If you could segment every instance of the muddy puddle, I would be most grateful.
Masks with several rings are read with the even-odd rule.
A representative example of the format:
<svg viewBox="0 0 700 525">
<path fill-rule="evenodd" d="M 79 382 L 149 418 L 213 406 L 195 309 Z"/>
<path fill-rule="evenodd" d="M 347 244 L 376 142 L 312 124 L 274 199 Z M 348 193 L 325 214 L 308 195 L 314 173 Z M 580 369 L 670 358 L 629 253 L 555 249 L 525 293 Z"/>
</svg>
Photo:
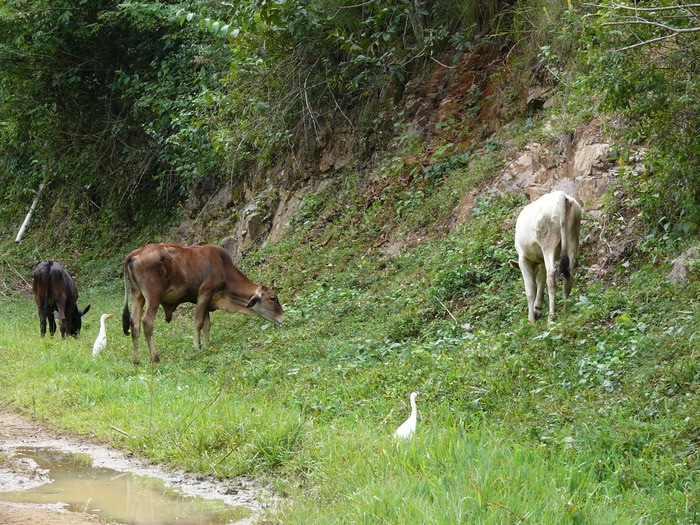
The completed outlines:
<svg viewBox="0 0 700 525">
<path fill-rule="evenodd" d="M 163 481 L 155 478 L 134 475 L 128 472 L 120 472 L 114 469 L 93 467 L 93 460 L 89 455 L 64 452 L 53 448 L 21 447 L 15 451 L 14 458 L 45 476 L 49 482 L 27 489 L 0 493 L 0 500 L 15 503 L 26 503 L 48 505 L 58 504 L 69 511 L 93 514 L 107 520 L 130 525 L 218 525 L 234 523 L 250 515 L 252 511 L 242 506 L 232 507 L 217 499 L 207 499 L 187 496 L 177 489 L 165 487 Z"/>
<path fill-rule="evenodd" d="M 7 516 L 11 509 L 53 509 L 66 516 L 76 516 L 75 523 L 84 523 L 80 517 L 131 525 L 190 525 L 249 524 L 259 518 L 266 508 L 274 506 L 275 499 L 271 492 L 252 479 L 243 477 L 221 480 L 208 476 L 163 468 L 135 455 L 126 455 L 119 450 L 59 433 L 0 408 L 0 525 L 34 523 L 66 523 L 65 519 L 54 521 L 41 516 L 33 521 L 11 520 Z"/>
</svg>

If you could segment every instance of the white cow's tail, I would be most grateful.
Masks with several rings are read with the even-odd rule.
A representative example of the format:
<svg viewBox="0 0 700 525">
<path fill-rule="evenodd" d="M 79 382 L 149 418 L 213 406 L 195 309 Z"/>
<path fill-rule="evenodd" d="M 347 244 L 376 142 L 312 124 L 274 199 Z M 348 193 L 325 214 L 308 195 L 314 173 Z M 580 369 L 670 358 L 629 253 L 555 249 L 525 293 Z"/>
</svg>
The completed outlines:
<svg viewBox="0 0 700 525">
<path fill-rule="evenodd" d="M 569 245 L 568 247 L 569 237 L 568 232 L 571 231 L 571 221 L 574 220 L 572 216 L 573 201 L 568 195 L 564 194 L 562 206 L 563 207 L 560 224 L 561 246 L 561 256 L 559 264 L 559 273 L 566 279 L 570 279 L 573 268 L 574 261 L 570 260 L 569 253 Z"/>
</svg>

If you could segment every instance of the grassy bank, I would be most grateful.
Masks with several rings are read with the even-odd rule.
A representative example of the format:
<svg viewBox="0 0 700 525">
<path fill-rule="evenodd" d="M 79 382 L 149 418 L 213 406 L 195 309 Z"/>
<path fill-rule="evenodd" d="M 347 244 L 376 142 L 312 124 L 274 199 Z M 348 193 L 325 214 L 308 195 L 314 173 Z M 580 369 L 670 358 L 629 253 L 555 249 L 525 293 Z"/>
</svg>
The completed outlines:
<svg viewBox="0 0 700 525">
<path fill-rule="evenodd" d="M 668 255 L 657 247 L 654 264 L 621 267 L 609 281 L 587 280 L 585 253 L 569 310 L 553 324 L 528 325 L 520 276 L 506 264 L 512 253 L 512 225 L 522 200 L 510 197 L 484 199 L 468 226 L 402 246 L 394 255 L 375 247 L 383 221 L 373 219 L 372 208 L 355 206 L 348 193 L 335 198 L 349 212 L 333 215 L 328 199 L 308 200 L 285 241 L 248 254 L 241 269 L 259 283 L 274 280 L 288 314 L 282 329 L 261 320 L 216 311 L 212 317 L 212 347 L 192 349 L 192 310 L 182 307 L 168 326 L 159 313 L 155 338 L 163 363 L 132 365 L 130 338 L 121 334 L 118 315 L 108 321 L 109 348 L 95 360 L 90 354 L 101 312 L 121 313 L 122 281 L 81 287 L 81 305 L 93 304 L 78 340 L 40 339 L 35 307 L 29 297 L 4 298 L 0 325 L 0 394 L 4 403 L 64 428 L 143 453 L 154 460 L 222 477 L 246 474 L 271 480 L 284 497 L 275 518 L 285 523 L 692 523 L 700 519 L 698 364 L 699 284 L 695 275 L 687 285 L 667 285 Z M 408 415 L 408 392 L 419 390 L 419 434 L 410 444 L 396 445 L 392 432 Z"/>
</svg>

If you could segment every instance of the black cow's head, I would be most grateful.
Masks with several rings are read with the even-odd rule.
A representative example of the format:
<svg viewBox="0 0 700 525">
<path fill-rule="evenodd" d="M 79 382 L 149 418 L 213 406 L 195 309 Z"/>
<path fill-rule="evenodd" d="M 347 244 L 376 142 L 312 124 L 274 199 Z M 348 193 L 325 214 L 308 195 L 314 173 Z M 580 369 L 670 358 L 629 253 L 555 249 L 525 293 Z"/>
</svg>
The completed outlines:
<svg viewBox="0 0 700 525">
<path fill-rule="evenodd" d="M 78 335 L 81 329 L 82 325 L 82 316 L 89 311 L 91 304 L 82 310 L 78 309 L 77 304 L 67 316 L 67 325 L 66 329 L 67 335 L 74 336 Z"/>
</svg>

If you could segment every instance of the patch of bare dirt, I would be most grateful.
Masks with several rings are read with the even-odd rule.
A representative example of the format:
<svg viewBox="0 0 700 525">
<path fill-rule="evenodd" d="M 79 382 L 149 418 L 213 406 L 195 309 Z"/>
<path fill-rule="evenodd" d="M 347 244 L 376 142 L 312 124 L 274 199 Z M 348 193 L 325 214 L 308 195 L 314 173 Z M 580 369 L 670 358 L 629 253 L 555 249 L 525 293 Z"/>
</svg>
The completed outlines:
<svg viewBox="0 0 700 525">
<path fill-rule="evenodd" d="M 52 510 L 38 506 L 33 506 L 5 503 L 0 503 L 0 522 L 4 525 L 75 525 L 96 524 L 103 523 L 95 516 L 85 514 L 73 513 L 69 513 L 58 509 Z"/>
<path fill-rule="evenodd" d="M 13 452 L 17 447 L 41 447 L 52 448 L 71 453 L 88 454 L 93 460 L 93 466 L 107 468 L 162 480 L 166 486 L 177 488 L 186 495 L 201 498 L 218 499 L 231 506 L 245 506 L 252 511 L 251 516 L 236 523 L 242 525 L 251 524 L 260 514 L 265 506 L 271 503 L 270 495 L 256 482 L 244 478 L 223 482 L 178 471 L 167 470 L 135 457 L 128 457 L 118 450 L 59 433 L 14 413 L 0 408 L 0 492 L 5 492 L 26 489 L 49 482 L 45 471 L 12 458 Z M 0 525 L 78 525 L 106 523 L 93 515 L 66 511 L 55 505 L 29 505 L 0 502 Z"/>
</svg>

